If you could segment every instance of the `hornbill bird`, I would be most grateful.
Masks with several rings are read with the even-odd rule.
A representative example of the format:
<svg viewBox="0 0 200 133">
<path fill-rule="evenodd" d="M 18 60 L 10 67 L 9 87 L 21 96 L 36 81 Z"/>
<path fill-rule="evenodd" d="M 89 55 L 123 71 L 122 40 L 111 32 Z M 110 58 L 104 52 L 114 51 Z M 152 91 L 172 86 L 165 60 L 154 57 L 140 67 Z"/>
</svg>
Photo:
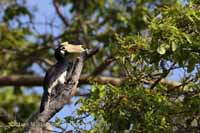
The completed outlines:
<svg viewBox="0 0 200 133">
<path fill-rule="evenodd" d="M 67 43 L 69 42 L 64 42 L 66 43 L 61 43 L 55 51 L 55 53 L 54 55 L 57 61 L 57 63 L 50 68 L 46 73 L 43 83 L 43 87 L 44 91 L 41 102 L 40 108 L 40 112 L 42 112 L 46 103 L 47 102 L 49 97 L 53 97 L 57 95 L 58 95 L 59 89 L 58 91 L 60 85 L 61 87 L 69 79 L 71 74 L 71 70 L 73 66 L 73 62 L 70 62 L 70 60 L 69 55 L 72 53 L 80 53 L 84 51 L 84 49 L 80 46 L 82 45 L 72 45 Z"/>
</svg>

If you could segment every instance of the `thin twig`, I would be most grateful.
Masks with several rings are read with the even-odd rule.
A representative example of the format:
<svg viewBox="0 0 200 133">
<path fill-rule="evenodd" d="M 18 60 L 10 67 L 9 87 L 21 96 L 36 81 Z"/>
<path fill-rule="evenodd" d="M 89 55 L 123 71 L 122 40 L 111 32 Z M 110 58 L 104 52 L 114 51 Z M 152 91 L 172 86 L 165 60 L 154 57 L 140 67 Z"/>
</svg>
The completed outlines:
<svg viewBox="0 0 200 133">
<path fill-rule="evenodd" d="M 115 62 L 115 58 L 111 57 L 109 57 L 105 59 L 105 61 L 96 68 L 95 69 L 92 74 L 92 76 L 96 76 L 102 73 L 114 60 Z"/>
<path fill-rule="evenodd" d="M 164 73 L 151 85 L 150 90 L 151 90 L 164 78 L 165 78 L 174 67 L 175 63 L 173 64 L 172 64 L 170 68 L 167 70 L 163 67 L 165 66 L 162 66 L 163 68 Z"/>
<path fill-rule="evenodd" d="M 59 4 L 57 0 L 53 0 L 53 4 L 56 12 L 67 28 L 69 25 L 69 24 L 66 18 L 64 17 L 59 8 Z"/>
</svg>

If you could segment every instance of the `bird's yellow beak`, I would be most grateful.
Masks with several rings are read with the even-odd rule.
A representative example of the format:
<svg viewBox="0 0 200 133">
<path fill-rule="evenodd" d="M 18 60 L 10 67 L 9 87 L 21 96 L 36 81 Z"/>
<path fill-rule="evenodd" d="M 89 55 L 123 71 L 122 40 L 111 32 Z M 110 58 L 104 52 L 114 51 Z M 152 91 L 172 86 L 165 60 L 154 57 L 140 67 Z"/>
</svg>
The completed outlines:
<svg viewBox="0 0 200 133">
<path fill-rule="evenodd" d="M 69 53 L 81 53 L 85 51 L 85 49 L 81 46 L 83 45 L 74 45 L 68 43 L 68 42 L 64 42 L 59 45 L 64 46 L 64 50 L 68 52 Z"/>
</svg>

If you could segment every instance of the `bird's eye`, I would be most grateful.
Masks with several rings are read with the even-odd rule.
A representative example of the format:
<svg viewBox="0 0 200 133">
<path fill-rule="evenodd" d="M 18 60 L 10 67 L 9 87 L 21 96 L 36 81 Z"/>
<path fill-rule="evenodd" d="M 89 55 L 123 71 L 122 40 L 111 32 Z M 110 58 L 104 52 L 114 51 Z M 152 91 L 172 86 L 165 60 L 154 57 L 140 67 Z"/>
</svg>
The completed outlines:
<svg viewBox="0 0 200 133">
<path fill-rule="evenodd" d="M 62 47 L 60 47 L 60 50 L 64 50 L 65 49 L 62 45 Z"/>
</svg>

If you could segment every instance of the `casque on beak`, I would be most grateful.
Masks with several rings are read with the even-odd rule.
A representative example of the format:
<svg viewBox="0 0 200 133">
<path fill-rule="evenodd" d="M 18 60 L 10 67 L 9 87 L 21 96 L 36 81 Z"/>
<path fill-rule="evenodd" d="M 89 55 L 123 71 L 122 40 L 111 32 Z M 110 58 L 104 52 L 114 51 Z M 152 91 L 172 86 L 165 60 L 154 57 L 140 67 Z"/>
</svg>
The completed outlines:
<svg viewBox="0 0 200 133">
<path fill-rule="evenodd" d="M 67 43 L 69 42 L 65 42 L 60 44 L 62 46 L 63 46 L 65 51 L 69 53 L 81 53 L 85 51 L 85 49 L 81 46 L 83 45 L 74 45 Z"/>
</svg>

